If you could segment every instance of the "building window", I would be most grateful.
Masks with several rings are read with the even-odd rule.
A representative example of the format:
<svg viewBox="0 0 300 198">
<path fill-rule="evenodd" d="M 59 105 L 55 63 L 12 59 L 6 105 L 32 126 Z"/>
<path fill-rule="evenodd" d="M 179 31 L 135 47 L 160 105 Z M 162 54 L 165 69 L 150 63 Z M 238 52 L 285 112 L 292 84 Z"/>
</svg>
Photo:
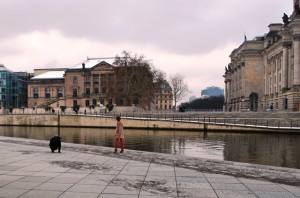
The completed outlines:
<svg viewBox="0 0 300 198">
<path fill-rule="evenodd" d="M 2 100 L 6 100 L 6 95 L 2 95 L 1 98 Z"/>
<path fill-rule="evenodd" d="M 79 77 L 75 76 L 73 78 L 73 84 L 78 84 L 78 78 Z"/>
<path fill-rule="evenodd" d="M 77 97 L 77 89 L 73 89 L 73 97 Z"/>
<path fill-rule="evenodd" d="M 1 88 L 1 92 L 2 94 L 6 93 L 6 89 L 5 88 Z"/>
<path fill-rule="evenodd" d="M 97 104 L 97 100 L 95 99 L 94 98 L 92 102 L 93 104 L 94 105 L 96 106 Z"/>
<path fill-rule="evenodd" d="M 99 93 L 99 88 L 94 88 L 94 93 L 97 94 Z"/>
<path fill-rule="evenodd" d="M 99 83 L 99 76 L 98 75 L 94 75 L 93 78 L 93 82 L 95 83 Z"/>
<path fill-rule="evenodd" d="M 45 91 L 45 96 L 46 98 L 50 98 L 50 88 L 46 88 Z"/>
<path fill-rule="evenodd" d="M 90 94 L 90 88 L 86 88 L 86 95 L 89 96 Z"/>
<path fill-rule="evenodd" d="M 102 88 L 102 93 L 106 93 L 106 88 Z"/>
<path fill-rule="evenodd" d="M 73 100 L 73 107 L 76 107 L 77 105 L 77 100 Z"/>
<path fill-rule="evenodd" d="M 90 83 L 90 76 L 86 76 L 85 79 L 85 83 Z"/>
<path fill-rule="evenodd" d="M 57 95 L 58 99 L 59 97 L 63 97 L 63 91 L 62 87 L 59 87 L 57 90 Z"/>
<path fill-rule="evenodd" d="M 34 98 L 38 98 L 39 96 L 38 92 L 38 88 L 34 88 L 33 90 L 34 96 Z"/>
<path fill-rule="evenodd" d="M 85 106 L 88 107 L 90 106 L 90 101 L 89 100 L 85 100 Z"/>
</svg>

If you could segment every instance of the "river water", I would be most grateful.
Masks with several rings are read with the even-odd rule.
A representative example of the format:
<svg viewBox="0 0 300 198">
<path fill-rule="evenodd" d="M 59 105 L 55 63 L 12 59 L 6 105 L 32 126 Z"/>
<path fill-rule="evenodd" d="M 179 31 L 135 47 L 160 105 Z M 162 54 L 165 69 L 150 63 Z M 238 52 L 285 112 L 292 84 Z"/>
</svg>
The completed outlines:
<svg viewBox="0 0 300 198">
<path fill-rule="evenodd" d="M 300 135 L 284 134 L 248 133 L 237 133 L 211 132 L 207 133 L 201 132 L 179 131 L 151 130 L 135 130 L 127 129 L 125 139 L 125 149 L 137 150 L 172 154 L 203 158 L 232 161 L 243 162 L 257 164 L 270 165 L 282 167 L 300 168 Z M 60 133 L 63 142 L 111 147 L 113 152 L 114 137 L 115 129 L 77 128 L 65 128 L 47 127 L 22 127 L 2 126 L 0 132 L 0 136 L 16 137 L 43 140 L 48 140 L 54 135 Z"/>
</svg>

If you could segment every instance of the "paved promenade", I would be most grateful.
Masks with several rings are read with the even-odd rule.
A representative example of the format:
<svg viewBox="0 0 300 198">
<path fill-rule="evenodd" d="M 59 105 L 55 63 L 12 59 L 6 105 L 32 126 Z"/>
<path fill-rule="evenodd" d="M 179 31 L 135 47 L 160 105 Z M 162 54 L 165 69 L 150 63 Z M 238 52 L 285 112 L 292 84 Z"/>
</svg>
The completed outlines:
<svg viewBox="0 0 300 198">
<path fill-rule="evenodd" d="M 151 198 L 158 197 L 203 197 L 207 198 L 214 197 L 235 197 L 239 198 L 246 197 L 269 197 L 273 198 L 280 197 L 291 198 L 300 197 L 300 170 L 231 162 L 202 159 L 170 155 L 127 150 L 122 154 L 112 154 L 113 148 L 62 143 L 62 153 L 51 153 L 47 141 L 4 137 L 0 137 L 0 197 L 30 197 L 34 198 L 67 197 L 73 198 L 112 197 L 132 198 L 137 197 Z"/>
</svg>

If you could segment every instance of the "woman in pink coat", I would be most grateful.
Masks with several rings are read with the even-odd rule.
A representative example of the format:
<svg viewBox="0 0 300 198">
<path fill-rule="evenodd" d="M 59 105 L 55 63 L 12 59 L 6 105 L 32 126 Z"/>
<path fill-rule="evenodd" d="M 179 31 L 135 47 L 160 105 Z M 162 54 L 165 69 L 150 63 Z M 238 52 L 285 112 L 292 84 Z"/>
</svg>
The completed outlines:
<svg viewBox="0 0 300 198">
<path fill-rule="evenodd" d="M 120 140 L 121 145 L 121 149 L 120 153 L 123 153 L 124 149 L 124 133 L 123 124 L 121 120 L 121 117 L 119 116 L 116 117 L 117 123 L 115 137 L 116 137 L 115 142 L 115 149 L 114 153 L 116 153 L 117 152 L 119 140 Z"/>
</svg>

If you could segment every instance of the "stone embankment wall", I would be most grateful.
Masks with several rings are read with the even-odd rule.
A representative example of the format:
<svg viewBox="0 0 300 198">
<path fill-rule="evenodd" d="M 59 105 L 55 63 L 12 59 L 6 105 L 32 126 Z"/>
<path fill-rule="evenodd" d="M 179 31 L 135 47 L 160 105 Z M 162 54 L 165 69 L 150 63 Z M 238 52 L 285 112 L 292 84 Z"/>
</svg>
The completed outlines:
<svg viewBox="0 0 300 198">
<path fill-rule="evenodd" d="M 65 127 L 78 127 L 111 128 L 115 128 L 116 122 L 115 118 L 113 117 L 88 116 L 66 115 L 48 114 L 50 115 L 0 115 L 0 125 L 5 126 L 37 126 L 58 127 L 56 126 Z M 261 128 L 246 126 L 240 126 L 226 125 L 209 123 L 194 123 L 174 121 L 162 120 L 131 119 L 122 118 L 125 128 L 130 129 L 151 129 L 174 130 L 183 130 L 206 131 L 227 131 L 232 132 L 237 131 L 241 132 L 243 131 L 256 132 L 292 132 L 287 129 L 271 129 Z M 300 131 L 293 130 L 293 132 L 298 132 Z"/>
</svg>

